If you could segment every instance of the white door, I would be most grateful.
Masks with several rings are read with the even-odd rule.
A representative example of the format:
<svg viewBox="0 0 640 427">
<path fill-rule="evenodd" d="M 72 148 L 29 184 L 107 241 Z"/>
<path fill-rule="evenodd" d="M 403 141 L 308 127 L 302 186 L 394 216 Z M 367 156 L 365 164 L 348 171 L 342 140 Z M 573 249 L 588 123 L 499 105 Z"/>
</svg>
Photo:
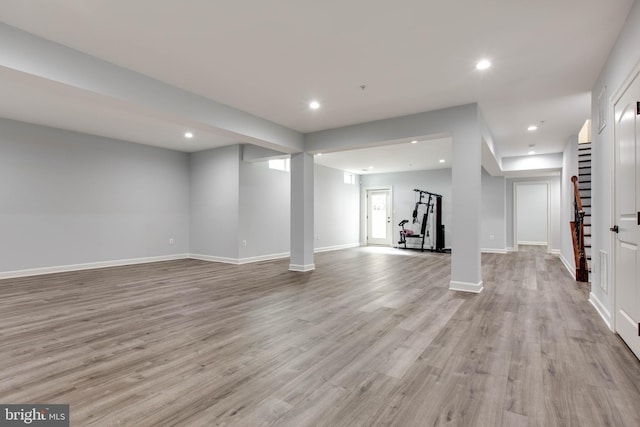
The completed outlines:
<svg viewBox="0 0 640 427">
<path fill-rule="evenodd" d="M 391 206 L 390 190 L 385 189 L 379 190 L 367 190 L 367 216 L 366 220 L 367 226 L 367 244 L 382 245 L 391 245 L 392 241 L 391 212 Z"/>
<path fill-rule="evenodd" d="M 515 183 L 515 225 L 516 245 L 537 245 L 548 246 L 548 218 L 549 214 L 548 205 L 548 183 Z"/>
<path fill-rule="evenodd" d="M 615 241 L 615 329 L 635 354 L 640 359 L 640 339 L 639 335 L 640 311 L 640 279 L 639 274 L 640 212 L 640 157 L 638 112 L 640 97 L 640 81 L 637 77 L 615 105 L 615 218 L 617 229 Z"/>
</svg>

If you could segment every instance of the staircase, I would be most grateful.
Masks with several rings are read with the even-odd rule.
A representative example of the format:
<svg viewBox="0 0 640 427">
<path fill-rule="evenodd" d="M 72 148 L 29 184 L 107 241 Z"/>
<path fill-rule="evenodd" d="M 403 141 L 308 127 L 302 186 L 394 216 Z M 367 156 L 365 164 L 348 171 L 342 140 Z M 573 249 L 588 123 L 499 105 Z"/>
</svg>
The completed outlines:
<svg viewBox="0 0 640 427">
<path fill-rule="evenodd" d="M 584 213 L 583 223 L 584 229 L 584 247 L 587 263 L 590 267 L 592 258 L 592 244 L 591 221 L 591 211 L 592 207 L 591 190 L 591 142 L 578 144 L 578 187 Z M 591 270 L 589 266 L 589 271 Z"/>
</svg>

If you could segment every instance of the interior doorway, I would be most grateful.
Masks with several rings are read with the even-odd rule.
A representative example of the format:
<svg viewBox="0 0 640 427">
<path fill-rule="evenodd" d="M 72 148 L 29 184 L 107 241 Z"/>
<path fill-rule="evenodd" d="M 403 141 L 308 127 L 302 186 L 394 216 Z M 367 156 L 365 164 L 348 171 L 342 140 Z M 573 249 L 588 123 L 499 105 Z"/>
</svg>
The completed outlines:
<svg viewBox="0 0 640 427">
<path fill-rule="evenodd" d="M 367 223 L 366 230 L 367 236 L 366 241 L 367 245 L 383 245 L 392 246 L 392 207 L 391 188 L 380 188 L 378 189 L 366 189 L 366 195 L 367 205 L 365 222 Z"/>
<path fill-rule="evenodd" d="M 514 242 L 516 250 L 521 245 L 527 245 L 544 246 L 548 248 L 550 240 L 549 231 L 549 185 L 545 182 L 516 182 L 514 185 Z"/>
</svg>

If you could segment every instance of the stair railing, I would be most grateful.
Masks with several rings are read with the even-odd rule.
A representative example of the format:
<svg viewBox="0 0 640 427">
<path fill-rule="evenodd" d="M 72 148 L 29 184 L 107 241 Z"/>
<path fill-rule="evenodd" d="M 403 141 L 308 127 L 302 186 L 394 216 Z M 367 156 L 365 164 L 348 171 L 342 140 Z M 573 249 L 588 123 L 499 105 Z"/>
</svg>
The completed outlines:
<svg viewBox="0 0 640 427">
<path fill-rule="evenodd" d="M 571 180 L 574 187 L 574 221 L 570 222 L 573 244 L 575 265 L 576 267 L 576 280 L 582 282 L 588 282 L 588 268 L 584 243 L 584 219 L 585 213 L 583 209 L 578 186 L 578 177 L 572 175 Z"/>
</svg>

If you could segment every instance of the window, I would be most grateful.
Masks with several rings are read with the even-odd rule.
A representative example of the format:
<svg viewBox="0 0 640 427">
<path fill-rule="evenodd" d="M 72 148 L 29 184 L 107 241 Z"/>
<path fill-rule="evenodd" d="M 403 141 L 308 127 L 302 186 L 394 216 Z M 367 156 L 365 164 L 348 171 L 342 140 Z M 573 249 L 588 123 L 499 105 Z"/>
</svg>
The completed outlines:
<svg viewBox="0 0 640 427">
<path fill-rule="evenodd" d="M 354 185 L 355 183 L 355 175 L 347 172 L 344 172 L 344 183 Z"/>
<path fill-rule="evenodd" d="M 289 158 L 285 158 L 283 159 L 273 159 L 269 160 L 269 168 L 287 172 L 291 171 L 290 170 L 290 160 Z"/>
</svg>

